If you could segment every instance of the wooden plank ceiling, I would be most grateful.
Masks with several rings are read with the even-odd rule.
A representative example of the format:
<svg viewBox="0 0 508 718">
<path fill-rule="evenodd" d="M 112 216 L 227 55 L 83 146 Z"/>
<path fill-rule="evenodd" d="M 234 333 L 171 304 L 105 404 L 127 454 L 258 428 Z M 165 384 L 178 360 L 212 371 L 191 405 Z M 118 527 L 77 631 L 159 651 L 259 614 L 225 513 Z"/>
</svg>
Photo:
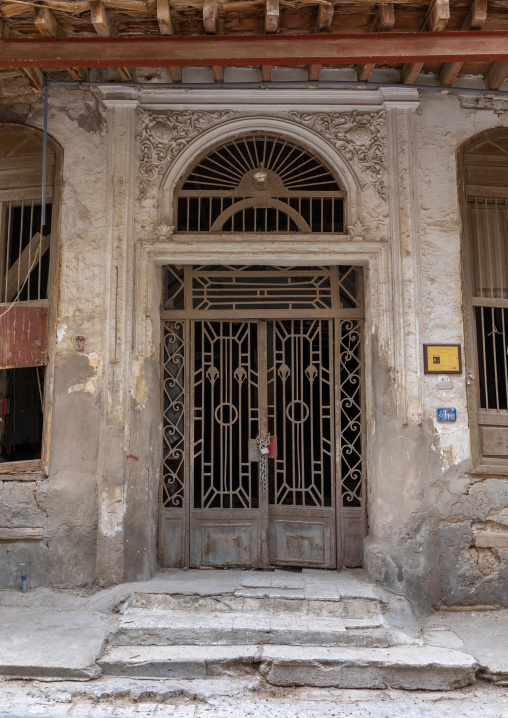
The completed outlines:
<svg viewBox="0 0 508 718">
<path fill-rule="evenodd" d="M 356 67 L 356 78 L 362 82 L 372 81 L 375 67 L 386 67 L 398 70 L 402 84 L 416 84 L 420 73 L 434 73 L 442 86 L 460 85 L 460 78 L 469 75 L 483 76 L 486 89 L 499 89 L 508 75 L 508 0 L 401 0 L 381 3 L 370 0 L 43 0 L 0 0 L 0 38 L 31 40 L 31 43 L 0 42 L 0 80 L 14 70 L 25 77 L 33 87 L 41 90 L 45 73 L 52 68 L 66 67 L 70 79 L 84 81 L 90 77 L 80 53 L 89 51 L 90 67 L 115 67 L 118 81 L 131 81 L 136 75 L 135 52 L 140 52 L 140 66 L 169 66 L 173 83 L 181 82 L 183 66 L 210 65 L 216 82 L 224 82 L 224 67 L 230 65 L 260 66 L 262 81 L 271 81 L 274 66 L 294 65 L 307 66 L 309 81 L 323 79 L 323 67 Z M 85 43 L 84 38 L 103 38 L 102 43 Z M 309 36 L 330 33 L 312 43 Z M 128 52 L 119 51 L 125 45 L 131 46 Z M 83 37 L 79 44 L 69 41 Z M 121 39 L 141 39 L 127 43 Z M 23 63 L 15 64 L 17 58 L 23 58 Z M 204 36 L 195 43 L 191 38 Z M 53 39 L 41 44 L 41 38 Z M 225 51 L 235 45 L 236 51 Z"/>
</svg>

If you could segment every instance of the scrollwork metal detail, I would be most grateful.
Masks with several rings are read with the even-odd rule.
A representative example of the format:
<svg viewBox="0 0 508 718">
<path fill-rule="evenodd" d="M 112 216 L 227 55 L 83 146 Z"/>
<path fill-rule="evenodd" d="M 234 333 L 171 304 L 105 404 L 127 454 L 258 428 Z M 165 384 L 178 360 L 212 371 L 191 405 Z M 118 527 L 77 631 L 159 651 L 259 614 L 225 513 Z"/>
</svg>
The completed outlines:
<svg viewBox="0 0 508 718">
<path fill-rule="evenodd" d="M 340 450 L 342 502 L 344 506 L 350 506 L 359 507 L 363 505 L 362 421 L 361 370 L 361 326 L 359 320 L 342 320 L 340 324 L 339 334 L 340 348 L 339 354 L 340 398 L 341 414 L 340 418 L 341 444 Z"/>
<path fill-rule="evenodd" d="M 169 508 L 183 507 L 184 495 L 184 412 L 185 408 L 184 395 L 185 354 L 184 335 L 184 323 L 181 321 L 165 322 L 164 329 L 164 359 L 163 426 L 163 466 L 162 489 L 162 506 Z"/>
</svg>

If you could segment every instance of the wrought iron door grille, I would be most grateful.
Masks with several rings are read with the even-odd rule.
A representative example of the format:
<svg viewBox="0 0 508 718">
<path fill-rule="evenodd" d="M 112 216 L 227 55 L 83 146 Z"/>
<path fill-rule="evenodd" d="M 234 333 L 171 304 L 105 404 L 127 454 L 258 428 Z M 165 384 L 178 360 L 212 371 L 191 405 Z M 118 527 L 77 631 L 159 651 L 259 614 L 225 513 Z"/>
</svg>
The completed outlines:
<svg viewBox="0 0 508 718">
<path fill-rule="evenodd" d="M 313 233 L 342 233 L 344 229 L 344 193 L 330 171 L 315 157 L 296 145 L 277 137 L 261 134 L 244 137 L 230 141 L 211 152 L 192 169 L 175 193 L 177 223 L 177 231 L 217 233 L 223 232 L 290 233 L 304 232 Z"/>
<path fill-rule="evenodd" d="M 161 501 L 167 522 L 178 516 L 195 516 L 207 541 L 204 550 L 221 556 L 213 530 L 226 537 L 238 530 L 244 547 L 250 545 L 245 520 L 264 505 L 279 513 L 278 531 L 288 531 L 302 520 L 319 521 L 345 510 L 344 522 L 363 521 L 364 501 L 363 322 L 362 269 L 349 266 L 322 267 L 220 266 L 165 267 L 162 319 L 163 403 L 163 455 Z M 264 441 L 268 433 L 277 439 L 268 458 L 268 490 L 266 499 L 260 488 L 259 438 Z M 221 521 L 234 521 L 235 515 L 241 517 L 233 528 L 212 529 Z M 306 511 L 310 518 L 291 518 L 292 511 Z M 238 566 L 249 560 L 234 558 Z"/>
<path fill-rule="evenodd" d="M 275 480 L 271 483 L 270 503 L 274 505 L 317 506 L 334 506 L 334 468 L 333 452 L 334 442 L 333 419 L 334 404 L 333 377 L 333 320 L 310 319 L 306 320 L 286 320 L 269 322 L 268 341 L 268 406 L 270 432 L 277 437 L 277 458 L 275 462 Z"/>
<path fill-rule="evenodd" d="M 362 324 L 360 320 L 338 320 L 338 345 L 337 350 L 340 405 L 340 468 L 342 501 L 344 506 L 361 506 L 363 497 L 362 426 L 362 405 L 363 401 L 361 381 L 362 373 L 362 356 L 361 352 Z"/>
<path fill-rule="evenodd" d="M 192 448 L 194 465 L 194 508 L 256 508 L 258 504 L 258 465 L 249 460 L 249 438 L 257 435 L 259 431 L 259 410 L 257 356 L 257 324 L 252 322 L 202 321 L 194 323 L 193 409 L 194 413 L 194 439 Z"/>
<path fill-rule="evenodd" d="M 185 360 L 184 321 L 169 321 L 164 323 L 163 330 L 163 352 L 162 356 L 163 370 L 163 463 L 162 471 L 163 479 L 161 486 L 162 490 L 161 504 L 166 507 L 182 507 L 184 494 L 185 419 L 185 399 L 184 395 L 185 373 Z"/>
</svg>

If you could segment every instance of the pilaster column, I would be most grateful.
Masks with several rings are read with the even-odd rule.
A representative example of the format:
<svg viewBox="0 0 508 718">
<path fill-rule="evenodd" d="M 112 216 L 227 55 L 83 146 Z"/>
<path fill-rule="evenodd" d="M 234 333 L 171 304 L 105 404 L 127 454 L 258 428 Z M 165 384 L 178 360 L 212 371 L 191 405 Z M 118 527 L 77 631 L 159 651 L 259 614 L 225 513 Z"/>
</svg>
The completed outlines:
<svg viewBox="0 0 508 718">
<path fill-rule="evenodd" d="M 106 227 L 107 257 L 105 294 L 107 298 L 104 320 L 104 370 L 101 439 L 98 482 L 98 525 L 96 578 L 99 584 L 107 586 L 124 580 L 124 537 L 126 458 L 128 454 L 130 433 L 129 398 L 129 384 L 133 330 L 134 255 L 133 222 L 134 214 L 135 114 L 138 103 L 133 92 L 123 88 L 123 95 L 105 99 L 109 140 L 106 186 Z"/>
<path fill-rule="evenodd" d="M 394 369 L 396 374 L 396 394 L 398 419 L 402 423 L 415 422 L 420 424 L 422 413 L 420 340 L 419 331 L 418 232 L 418 205 L 416 189 L 416 166 L 414 146 L 414 112 L 420 103 L 400 101 L 384 102 L 387 113 L 390 210 L 392 248 L 392 272 Z"/>
</svg>

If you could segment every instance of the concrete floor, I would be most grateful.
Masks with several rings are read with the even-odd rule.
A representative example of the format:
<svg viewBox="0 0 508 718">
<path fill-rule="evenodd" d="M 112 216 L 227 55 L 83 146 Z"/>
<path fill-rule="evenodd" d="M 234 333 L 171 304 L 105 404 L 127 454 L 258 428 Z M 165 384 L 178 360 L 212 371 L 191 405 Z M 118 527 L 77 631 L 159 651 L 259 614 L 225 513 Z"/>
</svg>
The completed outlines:
<svg viewBox="0 0 508 718">
<path fill-rule="evenodd" d="M 443 716 L 494 718 L 508 718 L 508 610 L 484 612 L 438 612 L 427 618 L 416 618 L 404 600 L 372 585 L 361 571 L 292 573 L 288 572 L 196 571 L 167 571 L 146 582 L 122 585 L 96 592 L 35 589 L 25 594 L 15 590 L 0 591 L 0 674 L 9 674 L 8 667 L 22 669 L 25 680 L 0 680 L 0 717 L 28 716 L 94 718 L 125 716 L 192 716 L 196 718 L 251 717 L 290 718 L 318 718 L 322 716 L 436 718 Z M 246 584 L 256 590 L 265 585 L 318 594 L 338 591 L 343 596 L 359 593 L 389 601 L 392 624 L 428 644 L 458 650 L 475 657 L 481 668 L 478 682 L 464 689 L 438 693 L 422 692 L 275 688 L 255 680 L 230 680 L 177 682 L 99 677 L 96 659 L 101 655 L 105 641 L 118 620 L 117 608 L 134 593 L 174 593 L 207 596 L 233 592 Z M 34 676 L 45 677 L 41 669 L 62 679 L 49 682 L 30 680 Z"/>
<path fill-rule="evenodd" d="M 40 684 L 32 683 L 21 685 L 18 681 L 0 685 L 0 717 L 7 718 L 147 718 L 381 718 L 508 718 L 508 689 L 481 682 L 462 690 L 443 693 L 420 693 L 396 691 L 350 691 L 331 689 L 274 689 L 227 695 L 228 687 L 217 691 L 201 689 L 195 697 L 176 696 L 162 704 L 142 698 L 136 702 L 123 698 L 102 700 L 98 703 L 83 699 L 71 699 L 62 684 L 54 684 L 43 693 Z M 235 685 L 230 685 L 230 692 L 234 693 Z"/>
</svg>

